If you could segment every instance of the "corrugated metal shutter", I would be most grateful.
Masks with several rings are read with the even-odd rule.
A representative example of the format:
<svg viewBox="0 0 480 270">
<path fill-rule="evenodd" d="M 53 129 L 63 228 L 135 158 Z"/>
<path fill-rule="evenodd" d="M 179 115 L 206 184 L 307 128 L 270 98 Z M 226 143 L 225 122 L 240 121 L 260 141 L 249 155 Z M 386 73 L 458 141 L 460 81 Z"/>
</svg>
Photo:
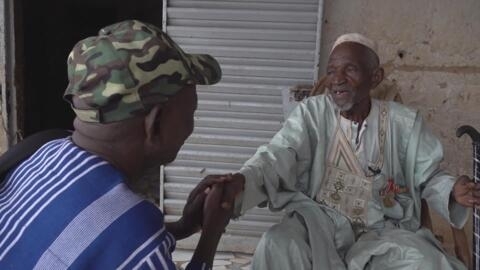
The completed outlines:
<svg viewBox="0 0 480 270">
<path fill-rule="evenodd" d="M 175 162 L 167 166 L 164 172 L 165 178 L 162 184 L 163 208 L 167 220 L 177 220 L 181 214 L 186 199 L 189 193 L 202 178 L 210 174 L 221 174 L 233 172 L 239 169 L 246 160 L 254 154 L 258 146 L 267 143 L 280 128 L 284 120 L 282 106 L 282 91 L 300 83 L 311 83 L 316 79 L 318 58 L 319 28 L 323 1 L 313 0 L 263 0 L 259 1 L 243 0 L 204 1 L 198 0 L 169 0 L 164 5 L 164 28 L 173 39 L 186 51 L 192 53 L 208 53 L 219 59 L 223 72 L 222 81 L 215 86 L 198 86 L 198 109 L 196 113 L 194 132 L 181 150 Z M 272 213 L 266 209 L 255 208 L 239 219 L 230 223 L 220 245 L 221 249 L 252 252 L 262 233 L 282 217 L 277 213 Z M 182 247 L 194 247 L 193 241 L 187 242 Z"/>
</svg>

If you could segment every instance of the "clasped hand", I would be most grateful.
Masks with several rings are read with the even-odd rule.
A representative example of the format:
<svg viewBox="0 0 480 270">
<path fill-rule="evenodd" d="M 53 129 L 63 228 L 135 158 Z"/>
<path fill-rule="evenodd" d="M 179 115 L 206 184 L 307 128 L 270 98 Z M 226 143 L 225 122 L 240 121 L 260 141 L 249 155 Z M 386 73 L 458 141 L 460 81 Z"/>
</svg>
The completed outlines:
<svg viewBox="0 0 480 270">
<path fill-rule="evenodd" d="M 203 232 L 218 234 L 222 234 L 228 224 L 233 212 L 233 207 L 235 198 L 243 189 L 244 177 L 240 174 L 228 174 L 224 175 L 210 175 L 205 178 L 193 189 L 188 198 L 183 213 L 181 220 L 188 236 L 202 229 Z"/>
</svg>

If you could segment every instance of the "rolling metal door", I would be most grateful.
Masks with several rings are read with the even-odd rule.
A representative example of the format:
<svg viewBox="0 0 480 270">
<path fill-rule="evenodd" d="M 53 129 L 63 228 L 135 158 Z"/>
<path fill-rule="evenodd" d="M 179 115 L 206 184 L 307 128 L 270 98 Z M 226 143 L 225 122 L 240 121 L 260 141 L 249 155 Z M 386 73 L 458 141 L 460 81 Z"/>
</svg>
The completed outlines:
<svg viewBox="0 0 480 270">
<path fill-rule="evenodd" d="M 188 53 L 207 53 L 213 55 L 220 63 L 223 73 L 221 82 L 213 86 L 197 86 L 198 98 L 198 109 L 195 116 L 195 129 L 173 163 L 165 166 L 161 186 L 161 196 L 162 206 L 168 221 L 177 220 L 180 216 L 188 194 L 203 177 L 210 174 L 221 174 L 233 172 L 239 169 L 246 160 L 254 154 L 258 146 L 267 143 L 280 128 L 284 119 L 282 107 L 282 91 L 296 84 L 305 83 L 310 84 L 316 79 L 318 62 L 319 27 L 321 19 L 323 1 L 313 0 L 263 0 L 259 1 L 241 0 L 204 1 L 200 0 L 164 0 L 164 29 Z M 220 244 L 219 249 L 235 251 L 252 252 L 262 233 L 272 225 L 281 220 L 281 213 L 273 213 L 266 209 L 254 208 L 239 219 L 231 222 Z M 195 247 L 196 236 L 188 240 L 178 242 L 180 247 Z"/>
</svg>

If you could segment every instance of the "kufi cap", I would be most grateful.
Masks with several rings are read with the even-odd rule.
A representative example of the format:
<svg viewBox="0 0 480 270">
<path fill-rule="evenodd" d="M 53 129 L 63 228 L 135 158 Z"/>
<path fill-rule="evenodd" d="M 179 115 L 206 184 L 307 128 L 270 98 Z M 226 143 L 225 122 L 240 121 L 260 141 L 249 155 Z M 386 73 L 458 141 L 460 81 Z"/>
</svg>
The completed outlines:
<svg viewBox="0 0 480 270">
<path fill-rule="evenodd" d="M 363 35 L 358 33 L 347 33 L 349 34 L 340 35 L 334 43 L 330 52 L 330 53 L 339 45 L 346 42 L 352 42 L 360 44 L 370 49 L 378 56 L 377 50 L 377 46 L 375 42 Z"/>
</svg>

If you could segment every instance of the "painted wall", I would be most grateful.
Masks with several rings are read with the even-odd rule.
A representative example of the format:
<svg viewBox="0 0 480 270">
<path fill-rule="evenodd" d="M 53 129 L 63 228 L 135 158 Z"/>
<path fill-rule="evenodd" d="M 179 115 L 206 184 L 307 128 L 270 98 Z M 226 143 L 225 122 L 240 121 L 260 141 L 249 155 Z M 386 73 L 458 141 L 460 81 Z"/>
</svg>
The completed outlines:
<svg viewBox="0 0 480 270">
<path fill-rule="evenodd" d="M 345 0 L 325 0 L 321 45 L 320 70 L 324 72 L 330 49 L 336 37 L 344 33 L 353 32 L 363 33 L 378 43 L 380 59 L 386 70 L 386 86 L 399 89 L 403 100 L 406 105 L 420 110 L 430 127 L 443 143 L 445 152 L 444 168 L 455 175 L 466 174 L 472 175 L 472 153 L 471 140 L 466 138 L 457 139 L 455 135 L 456 128 L 464 124 L 469 124 L 480 130 L 480 0 L 444 0 L 420 1 L 412 0 L 396 1 L 374 0 L 353 1 Z M 441 226 L 436 233 L 449 235 L 448 227 Z"/>
</svg>

